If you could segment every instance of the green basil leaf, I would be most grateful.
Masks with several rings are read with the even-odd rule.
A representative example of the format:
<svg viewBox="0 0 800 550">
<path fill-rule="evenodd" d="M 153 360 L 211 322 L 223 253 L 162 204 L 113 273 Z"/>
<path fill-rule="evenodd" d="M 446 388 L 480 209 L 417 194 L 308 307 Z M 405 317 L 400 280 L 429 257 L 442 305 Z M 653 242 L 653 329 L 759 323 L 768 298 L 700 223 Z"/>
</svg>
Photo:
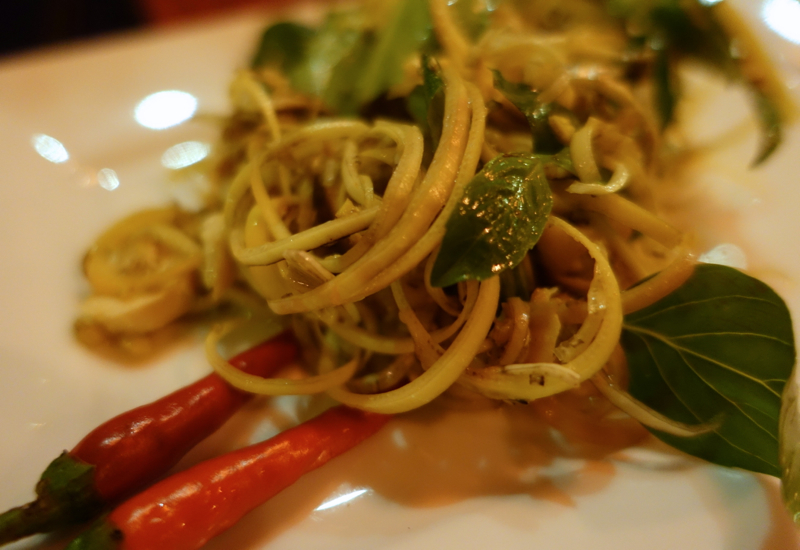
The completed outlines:
<svg viewBox="0 0 800 550">
<path fill-rule="evenodd" d="M 553 155 L 539 155 L 543 160 L 545 167 L 545 171 L 549 174 L 549 169 L 557 170 L 561 170 L 577 177 L 577 175 L 571 155 L 569 147 L 565 147 Z"/>
<path fill-rule="evenodd" d="M 387 25 L 379 30 L 376 37 L 369 46 L 369 53 L 364 61 L 364 65 L 357 68 L 356 81 L 350 80 L 347 84 L 355 90 L 355 105 L 360 106 L 376 98 L 394 85 L 402 81 L 404 76 L 403 65 L 431 40 L 433 33 L 433 24 L 426 0 L 400 0 L 388 20 Z"/>
<path fill-rule="evenodd" d="M 348 58 L 352 59 L 355 53 L 363 50 L 364 28 L 365 22 L 361 14 L 355 11 L 335 11 L 328 15 L 322 25 L 307 41 L 302 57 L 292 59 L 292 64 L 285 69 L 293 86 L 299 90 L 328 100 L 327 96 L 334 96 L 329 90 L 335 71 L 344 72 L 340 67 Z M 330 106 L 336 110 L 339 106 L 334 104 Z"/>
<path fill-rule="evenodd" d="M 516 107 L 525 115 L 533 136 L 534 146 L 534 152 L 538 153 L 553 154 L 561 150 L 563 146 L 550 127 L 548 117 L 555 111 L 569 113 L 564 109 L 550 102 L 542 104 L 538 101 L 539 92 L 534 90 L 529 86 L 523 83 L 513 83 L 505 79 L 500 72 L 494 70 L 494 86 Z"/>
<path fill-rule="evenodd" d="M 498 156 L 487 163 L 466 187 L 463 197 L 447 222 L 445 235 L 431 274 L 431 283 L 435 286 L 444 287 L 466 280 L 484 280 L 518 264 L 539 239 L 552 209 L 552 194 L 542 166 L 542 158 L 532 155 Z"/>
<path fill-rule="evenodd" d="M 754 99 L 762 131 L 762 138 L 758 154 L 754 162 L 757 165 L 765 161 L 777 148 L 782 140 L 782 115 L 778 107 L 770 97 L 758 88 L 753 88 L 752 92 Z"/>
<path fill-rule="evenodd" d="M 405 63 L 418 52 L 428 49 L 433 40 L 433 26 L 426 0 L 399 0 L 384 25 L 377 28 L 371 25 L 365 12 L 358 10 L 341 10 L 331 12 L 320 27 L 314 30 L 291 23 L 279 23 L 266 30 L 251 64 L 255 67 L 272 64 L 280 67 L 289 78 L 295 89 L 321 98 L 328 107 L 341 114 L 356 114 L 363 106 L 377 98 L 403 79 Z"/>
<path fill-rule="evenodd" d="M 744 84 L 754 97 L 756 113 L 760 120 L 763 134 L 762 141 L 754 163 L 762 163 L 774 152 L 782 138 L 783 116 L 774 101 L 764 92 L 763 84 L 741 69 L 742 59 L 736 56 L 735 36 L 729 36 L 724 28 L 715 17 L 713 3 L 707 3 L 700 0 L 654 0 L 650 1 L 606 0 L 606 7 L 610 14 L 623 20 L 627 29 L 637 29 L 631 44 L 634 49 L 649 50 L 655 54 L 652 75 L 656 91 L 656 105 L 662 118 L 662 125 L 666 126 L 673 121 L 677 92 L 674 64 L 681 58 L 691 58 L 718 72 L 730 80 Z"/>
<path fill-rule="evenodd" d="M 406 101 L 406 107 L 425 136 L 426 144 L 426 156 L 430 157 L 438 145 L 442 130 L 444 114 L 444 93 L 445 85 L 433 60 L 423 54 L 422 59 L 422 68 L 423 84 L 414 88 Z"/>
<path fill-rule="evenodd" d="M 348 115 L 356 115 L 361 107 L 363 95 L 360 88 L 361 75 L 364 67 L 368 64 L 374 45 L 372 36 L 368 34 L 360 34 L 346 55 L 332 69 L 329 80 L 319 94 L 325 104 L 339 114 Z"/>
<path fill-rule="evenodd" d="M 737 270 L 725 266 L 701 264 L 686 283 L 668 296 L 650 306 L 625 317 L 621 342 L 627 357 L 630 375 L 630 393 L 642 402 L 672 419 L 689 424 L 719 423 L 715 431 L 694 437 L 683 438 L 653 431 L 658 438 L 683 451 L 714 463 L 779 476 L 779 419 L 782 392 L 795 364 L 795 347 L 789 310 L 779 296 L 765 284 Z"/>
<path fill-rule="evenodd" d="M 660 117 L 661 129 L 665 129 L 673 120 L 679 94 L 675 73 L 666 50 L 662 49 L 656 51 L 654 60 L 653 71 L 653 77 L 655 92 L 655 101 L 657 110 Z"/>
<path fill-rule="evenodd" d="M 313 29 L 290 22 L 282 22 L 271 26 L 265 30 L 251 62 L 251 67 L 256 68 L 269 65 L 276 66 L 287 73 L 303 61 L 308 43 L 314 33 Z"/>
<path fill-rule="evenodd" d="M 468 38 L 473 42 L 477 42 L 488 28 L 490 24 L 490 16 L 492 11 L 494 11 L 496 2 L 491 0 L 487 1 L 483 0 L 451 0 L 448 4 L 449 8 L 454 11 L 455 19 Z"/>
<path fill-rule="evenodd" d="M 399 0 L 394 7 L 384 26 L 377 28 L 371 26 L 364 12 L 357 10 L 332 11 L 318 29 L 311 31 L 297 25 L 281 24 L 271 27 L 265 34 L 255 59 L 260 63 L 269 58 L 279 58 L 281 67 L 296 89 L 320 97 L 328 107 L 341 114 L 355 114 L 365 105 L 378 97 L 403 79 L 405 62 L 432 41 L 433 34 L 431 17 L 425 0 Z"/>
<path fill-rule="evenodd" d="M 715 19 L 710 8 L 696 1 L 690 2 L 683 0 L 662 0 L 651 8 L 649 15 L 653 33 L 666 42 L 666 47 L 676 53 L 693 57 L 714 67 L 729 77 L 735 77 L 738 73 L 736 62 L 732 56 L 730 40 L 722 26 Z"/>
</svg>

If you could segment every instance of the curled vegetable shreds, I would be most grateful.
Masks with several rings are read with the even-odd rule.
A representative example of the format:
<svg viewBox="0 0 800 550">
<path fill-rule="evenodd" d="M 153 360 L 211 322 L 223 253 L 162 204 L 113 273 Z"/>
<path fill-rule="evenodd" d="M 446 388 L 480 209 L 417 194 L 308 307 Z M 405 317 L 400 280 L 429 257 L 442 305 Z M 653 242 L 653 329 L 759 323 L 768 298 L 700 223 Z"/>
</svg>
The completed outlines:
<svg viewBox="0 0 800 550">
<path fill-rule="evenodd" d="M 584 236 L 581 232 L 557 217 L 551 217 L 550 225 L 562 230 L 585 247 L 595 262 L 594 272 L 591 287 L 595 294 L 603 297 L 599 310 L 603 313 L 600 326 L 591 343 L 584 349 L 582 353 L 562 366 L 576 373 L 578 377 L 572 380 L 564 376 L 517 374 L 507 369 L 487 368 L 469 368 L 459 380 L 462 384 L 490 397 L 501 399 L 509 399 L 530 401 L 567 390 L 590 378 L 604 366 L 606 360 L 618 343 L 622 324 L 622 310 L 619 286 L 608 262 L 600 248 Z"/>
<path fill-rule="evenodd" d="M 203 222 L 201 232 L 201 239 L 203 247 L 203 259 L 202 279 L 205 287 L 211 290 L 213 299 L 218 301 L 224 292 L 232 283 L 235 277 L 233 262 L 225 245 L 226 235 L 223 215 L 218 212 L 207 217 Z"/>
<path fill-rule="evenodd" d="M 636 330 L 621 318 L 692 285 L 691 262 L 682 233 L 650 211 L 670 157 L 646 105 L 648 73 L 669 86 L 674 64 L 696 44 L 665 33 L 674 22 L 692 31 L 698 45 L 715 46 L 712 57 L 734 64 L 728 38 L 715 23 L 710 34 L 694 17 L 697 0 L 609 3 L 630 25 L 604 16 L 602 1 L 588 19 L 571 8 L 588 4 L 510 2 L 486 16 L 486 27 L 476 34 L 462 25 L 474 2 L 399 0 L 396 19 L 368 15 L 377 4 L 330 15 L 318 30 L 282 23 L 267 32 L 254 70 L 241 72 L 232 86 L 233 114 L 226 121 L 210 175 L 215 187 L 201 215 L 166 209 L 145 212 L 124 220 L 100 238 L 85 260 L 86 274 L 98 295 L 84 308 L 118 331 L 143 331 L 169 321 L 186 306 L 171 285 L 184 281 L 197 309 L 221 305 L 238 292 L 237 303 L 255 312 L 268 306 L 294 327 L 296 336 L 309 351 L 302 356 L 309 376 L 300 380 L 265 380 L 233 371 L 216 347 L 227 328 L 214 329 L 206 342 L 209 361 L 237 388 L 268 394 L 328 393 L 345 404 L 386 413 L 403 412 L 430 402 L 455 383 L 488 397 L 526 401 L 568 390 L 596 376 L 621 340 Z M 791 350 L 770 348 L 782 361 L 748 361 L 771 409 L 759 408 L 755 392 L 745 391 L 748 406 L 771 411 L 764 433 L 777 434 L 777 404 Z M 723 460 L 727 443 L 711 434 L 672 444 L 711 442 L 703 457 L 718 463 L 777 474 L 777 436 L 736 446 L 741 455 L 768 457 L 771 470 Z M 648 407 L 692 425 L 693 419 L 665 413 L 649 397 L 666 393 L 650 377 L 637 377 L 650 363 L 628 361 L 631 395 Z M 793 342 L 788 317 L 765 316 L 765 342 Z M 661 425 L 648 410 L 604 385 L 608 398 L 650 426 Z M 626 16 L 641 12 L 662 18 L 637 51 L 628 47 L 642 21 Z M 703 429 L 714 424 L 720 403 L 702 398 L 713 410 L 697 419 Z M 747 359 L 718 337 L 707 346 Z M 761 119 L 782 122 L 770 100 Z M 759 80 L 750 47 L 747 81 Z M 735 319 L 755 319 L 753 301 Z M 139 316 L 156 309 L 156 320 L 146 325 Z M 680 402 L 691 398 L 692 389 L 680 384 Z M 702 302 L 719 279 L 696 292 Z M 338 117 L 364 112 L 365 121 Z M 765 100 L 773 97 L 768 87 L 758 87 Z M 408 120 L 409 113 L 418 126 L 386 119 Z M 662 352 L 657 366 L 671 360 Z"/>
<path fill-rule="evenodd" d="M 271 395 L 304 395 L 324 392 L 327 389 L 344 383 L 354 375 L 358 366 L 358 361 L 352 361 L 341 367 L 331 372 L 296 380 L 275 378 L 267 379 L 245 373 L 237 369 L 221 356 L 217 349 L 220 339 L 236 327 L 236 323 L 229 323 L 216 326 L 208 335 L 205 346 L 207 356 L 216 372 L 230 384 L 242 390 L 253 393 Z"/>
<path fill-rule="evenodd" d="M 685 248 L 672 263 L 653 277 L 622 292 L 623 313 L 627 315 L 650 305 L 669 294 L 686 282 L 693 273 L 696 265 L 695 256 Z"/>
<path fill-rule="evenodd" d="M 179 280 L 159 291 L 137 295 L 129 299 L 103 295 L 92 295 L 81 304 L 78 322 L 88 324 L 97 323 L 113 333 L 121 333 L 144 334 L 166 326 L 189 310 L 194 299 L 193 285 L 186 279 Z"/>
<path fill-rule="evenodd" d="M 137 293 L 154 291 L 172 283 L 174 279 L 192 271 L 200 264 L 202 252 L 198 244 L 173 225 L 179 214 L 178 208 L 149 209 L 129 216 L 112 226 L 96 242 L 83 261 L 85 274 L 95 293 L 120 296 L 130 296 Z"/>
<path fill-rule="evenodd" d="M 270 301 L 269 305 L 276 313 L 285 314 L 309 311 L 346 302 L 359 293 L 376 275 L 396 261 L 420 239 L 438 214 L 451 192 L 467 142 L 470 119 L 470 109 L 466 87 L 460 77 L 451 70 L 446 70 L 444 74 L 447 90 L 445 97 L 445 121 L 442 139 L 428 170 L 414 193 L 407 209 L 392 230 L 352 266 L 333 280 L 303 294 Z"/>
<path fill-rule="evenodd" d="M 444 353 L 424 374 L 398 389 L 378 394 L 355 394 L 343 388 L 334 388 L 328 391 L 333 398 L 345 404 L 365 410 L 387 414 L 404 412 L 428 403 L 440 395 L 456 381 L 478 352 L 492 324 L 499 297 L 500 283 L 498 277 L 494 277 L 481 283 L 473 313 L 453 343 Z"/>
</svg>

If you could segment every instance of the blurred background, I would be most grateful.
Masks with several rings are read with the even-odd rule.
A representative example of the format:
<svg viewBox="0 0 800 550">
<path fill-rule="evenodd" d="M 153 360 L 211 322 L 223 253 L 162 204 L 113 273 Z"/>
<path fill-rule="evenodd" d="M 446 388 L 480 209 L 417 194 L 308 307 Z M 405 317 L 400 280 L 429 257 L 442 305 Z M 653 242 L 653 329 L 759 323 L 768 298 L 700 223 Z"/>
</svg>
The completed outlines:
<svg viewBox="0 0 800 550">
<path fill-rule="evenodd" d="M 165 26 L 211 16 L 224 12 L 253 7 L 287 4 L 293 0 L 4 0 L 0 9 L 0 57 L 43 46 L 63 43 L 146 26 Z"/>
<path fill-rule="evenodd" d="M 298 0 L 0 0 L 0 57 L 43 46 L 73 41 L 136 28 L 166 26 L 217 15 L 227 11 L 292 4 Z M 771 30 L 786 40 L 800 46 L 800 0 L 733 0 L 733 4 L 751 17 L 762 19 Z M 800 67 L 800 49 L 795 49 L 794 58 L 790 61 Z M 323 2 L 332 0 L 311 0 Z"/>
</svg>

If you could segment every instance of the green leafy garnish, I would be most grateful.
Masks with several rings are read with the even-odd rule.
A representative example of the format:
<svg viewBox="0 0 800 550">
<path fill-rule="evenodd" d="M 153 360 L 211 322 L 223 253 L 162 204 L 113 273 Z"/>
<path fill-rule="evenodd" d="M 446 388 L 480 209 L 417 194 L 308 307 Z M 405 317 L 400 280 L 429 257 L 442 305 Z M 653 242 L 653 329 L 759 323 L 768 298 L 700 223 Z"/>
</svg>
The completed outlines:
<svg viewBox="0 0 800 550">
<path fill-rule="evenodd" d="M 553 155 L 541 155 L 545 164 L 546 170 L 550 168 L 561 170 L 577 177 L 577 174 L 571 155 L 569 147 L 565 147 Z"/>
<path fill-rule="evenodd" d="M 758 155 L 755 160 L 755 165 L 764 161 L 777 149 L 782 139 L 782 114 L 776 103 L 770 99 L 770 97 L 761 90 L 755 89 L 752 91 L 762 129 L 762 140 Z"/>
<path fill-rule="evenodd" d="M 358 59 L 363 56 L 365 38 L 363 28 L 365 24 L 363 14 L 351 11 L 331 12 L 320 28 L 309 38 L 303 56 L 295 59 L 293 65 L 284 68 L 294 88 L 321 98 L 331 107 L 347 112 L 349 108 L 348 99 L 349 92 L 342 93 L 339 89 L 340 83 Z"/>
<path fill-rule="evenodd" d="M 266 29 L 263 34 L 251 62 L 251 67 L 255 68 L 269 65 L 277 67 L 287 72 L 300 64 L 306 54 L 306 50 L 309 40 L 314 34 L 313 30 L 305 26 L 290 22 L 280 22 Z"/>
<path fill-rule="evenodd" d="M 494 86 L 516 107 L 525 115 L 533 137 L 535 153 L 552 154 L 557 152 L 563 148 L 563 144 L 559 141 L 550 127 L 548 118 L 555 111 L 563 112 L 569 114 L 567 110 L 550 102 L 542 104 L 539 100 L 539 92 L 524 83 L 513 83 L 505 79 L 500 72 L 494 70 Z"/>
<path fill-rule="evenodd" d="M 344 84 L 355 91 L 352 107 L 356 108 L 374 99 L 394 85 L 402 81 L 404 63 L 422 49 L 423 45 L 431 40 L 433 26 L 426 0 L 403 0 L 398 2 L 388 19 L 388 23 L 367 40 L 369 50 L 364 57 L 364 65 L 360 67 L 353 67 Z"/>
<path fill-rule="evenodd" d="M 677 73 L 677 66 L 682 58 L 691 58 L 718 72 L 730 80 L 743 83 L 751 91 L 762 130 L 762 142 L 754 163 L 764 162 L 778 146 L 782 138 L 782 115 L 777 103 L 765 90 L 763 82 L 742 68 L 746 60 L 738 56 L 735 36 L 731 36 L 715 17 L 714 6 L 697 0 L 607 0 L 607 8 L 610 14 L 624 20 L 626 29 L 634 33 L 631 43 L 632 49 L 640 53 L 649 52 L 653 58 L 652 77 L 655 89 L 656 105 L 664 127 L 672 122 L 679 92 Z"/>
<path fill-rule="evenodd" d="M 404 63 L 431 42 L 433 34 L 430 14 L 425 0 L 400 0 L 394 5 L 392 13 L 380 27 L 372 25 L 364 12 L 358 10 L 332 11 L 318 29 L 312 29 L 289 23 L 279 23 L 266 30 L 253 60 L 253 66 L 276 65 L 287 75 L 295 89 L 321 98 L 328 107 L 341 114 L 355 114 L 363 106 L 378 97 L 404 78 Z"/>
<path fill-rule="evenodd" d="M 468 38 L 473 42 L 477 42 L 490 25 L 490 14 L 495 8 L 495 2 L 491 0 L 487 1 L 481 0 L 451 0 L 448 4 L 451 10 L 455 12 L 455 19 Z"/>
<path fill-rule="evenodd" d="M 434 61 L 427 56 L 422 56 L 422 65 L 423 84 L 414 88 L 406 101 L 407 109 L 425 135 L 426 143 L 426 149 L 431 155 L 438 145 L 442 130 L 444 114 L 444 92 L 445 86 L 437 68 L 433 65 Z"/>
<path fill-rule="evenodd" d="M 621 342 L 627 357 L 630 375 L 630 393 L 645 404 L 672 419 L 689 424 L 716 424 L 714 431 L 696 437 L 682 438 L 654 431 L 654 435 L 676 448 L 719 465 L 742 468 L 777 476 L 781 475 L 778 450 L 781 395 L 795 365 L 795 348 L 789 311 L 779 296 L 765 284 L 734 269 L 725 266 L 701 264 L 685 284 L 666 297 L 650 306 L 625 317 Z"/>
<path fill-rule="evenodd" d="M 266 30 L 253 61 L 253 67 L 276 66 L 286 74 L 295 89 L 323 98 L 334 95 L 335 76 L 347 69 L 347 60 L 357 56 L 364 37 L 364 16 L 359 11 L 340 11 L 330 13 L 318 29 L 312 29 L 289 23 L 279 23 Z M 288 40 L 282 46 L 280 40 Z"/>
<path fill-rule="evenodd" d="M 552 208 L 552 195 L 543 167 L 543 160 L 540 156 L 521 154 L 510 156 L 500 156 L 487 163 L 479 173 L 467 185 L 463 196 L 447 222 L 445 235 L 431 274 L 431 284 L 440 287 L 448 286 L 464 280 L 484 280 L 517 265 L 539 240 Z"/>
<path fill-rule="evenodd" d="M 656 50 L 653 66 L 654 96 L 657 111 L 660 116 L 661 129 L 663 130 L 674 118 L 679 92 L 673 68 L 669 59 L 669 55 L 665 49 Z"/>
</svg>

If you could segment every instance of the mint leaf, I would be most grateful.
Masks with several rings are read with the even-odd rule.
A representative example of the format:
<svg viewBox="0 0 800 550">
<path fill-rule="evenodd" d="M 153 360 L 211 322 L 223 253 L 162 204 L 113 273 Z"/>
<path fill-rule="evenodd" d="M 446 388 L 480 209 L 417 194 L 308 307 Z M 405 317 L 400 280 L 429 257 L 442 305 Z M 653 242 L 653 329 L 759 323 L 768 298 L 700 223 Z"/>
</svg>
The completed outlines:
<svg viewBox="0 0 800 550">
<path fill-rule="evenodd" d="M 431 284 L 440 287 L 448 286 L 464 280 L 484 280 L 518 264 L 539 239 L 552 209 L 552 197 L 548 181 L 544 174 L 542 158 L 534 155 L 498 156 L 485 165 L 466 187 L 463 197 L 447 222 L 445 235 L 431 274 Z"/>
<path fill-rule="evenodd" d="M 717 464 L 780 476 L 778 444 L 781 395 L 795 363 L 795 348 L 790 315 L 785 303 L 765 284 L 735 269 L 723 266 L 701 264 L 686 283 L 668 296 L 650 306 L 625 317 L 621 342 L 627 358 L 630 372 L 630 393 L 642 402 L 672 419 L 689 424 L 720 423 L 713 432 L 689 438 L 681 438 L 654 431 L 654 435 L 678 449 Z"/>
</svg>

